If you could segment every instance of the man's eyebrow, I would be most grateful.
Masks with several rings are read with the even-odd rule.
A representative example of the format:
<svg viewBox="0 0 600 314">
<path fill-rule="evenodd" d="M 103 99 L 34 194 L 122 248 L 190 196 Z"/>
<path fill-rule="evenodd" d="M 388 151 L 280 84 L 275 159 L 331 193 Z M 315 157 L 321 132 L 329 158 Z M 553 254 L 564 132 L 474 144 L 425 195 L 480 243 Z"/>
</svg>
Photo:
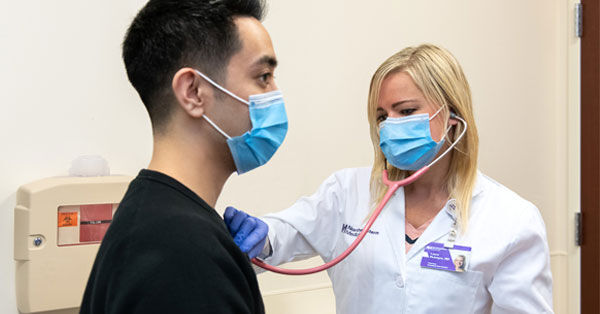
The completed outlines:
<svg viewBox="0 0 600 314">
<path fill-rule="evenodd" d="M 263 65 L 267 65 L 273 68 L 277 67 L 278 63 L 277 59 L 275 57 L 267 55 L 266 55 L 262 57 L 255 62 L 255 65 L 259 66 Z"/>
</svg>

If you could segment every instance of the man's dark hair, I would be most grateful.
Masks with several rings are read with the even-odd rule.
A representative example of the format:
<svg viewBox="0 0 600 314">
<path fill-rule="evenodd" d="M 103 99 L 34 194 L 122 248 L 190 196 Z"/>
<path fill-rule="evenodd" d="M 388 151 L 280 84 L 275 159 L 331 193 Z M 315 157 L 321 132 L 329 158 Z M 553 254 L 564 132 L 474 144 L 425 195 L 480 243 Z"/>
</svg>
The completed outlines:
<svg viewBox="0 0 600 314">
<path fill-rule="evenodd" d="M 175 73 L 182 67 L 194 67 L 218 82 L 225 80 L 226 68 L 232 56 L 243 47 L 232 18 L 240 16 L 253 17 L 260 21 L 264 13 L 264 4 L 262 0 L 150 0 L 138 13 L 128 30 L 123 43 L 123 57 L 129 80 L 140 96 L 149 113 L 155 132 L 162 129 L 169 117 L 171 109 L 170 101 L 173 97 L 171 82 Z"/>
</svg>

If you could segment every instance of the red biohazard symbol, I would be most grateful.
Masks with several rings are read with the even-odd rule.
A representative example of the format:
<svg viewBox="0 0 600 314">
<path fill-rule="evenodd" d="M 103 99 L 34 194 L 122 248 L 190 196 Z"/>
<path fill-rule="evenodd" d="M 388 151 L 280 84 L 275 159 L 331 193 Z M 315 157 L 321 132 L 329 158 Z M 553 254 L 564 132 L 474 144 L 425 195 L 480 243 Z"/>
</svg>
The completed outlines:
<svg viewBox="0 0 600 314">
<path fill-rule="evenodd" d="M 58 223 L 58 227 L 68 227 L 77 226 L 77 217 L 78 213 L 76 212 L 59 212 Z"/>
</svg>

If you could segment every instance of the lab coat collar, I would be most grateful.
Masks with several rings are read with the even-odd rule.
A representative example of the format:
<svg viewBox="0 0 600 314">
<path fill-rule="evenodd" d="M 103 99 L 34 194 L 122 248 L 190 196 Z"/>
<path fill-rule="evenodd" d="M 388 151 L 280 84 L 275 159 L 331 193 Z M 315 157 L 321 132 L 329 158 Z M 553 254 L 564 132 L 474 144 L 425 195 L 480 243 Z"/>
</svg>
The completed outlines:
<svg viewBox="0 0 600 314">
<path fill-rule="evenodd" d="M 441 211 L 436 216 L 430 225 L 420 237 L 407 254 L 405 254 L 405 245 L 404 241 L 405 235 L 405 199 L 404 188 L 400 187 L 396 192 L 384 210 L 385 217 L 383 217 L 396 258 L 399 263 L 404 264 L 404 258 L 408 261 L 416 255 L 428 244 L 438 240 L 449 233 L 453 224 L 457 218 L 457 214 L 453 208 L 454 199 L 449 200 Z M 475 185 L 472 194 L 473 199 L 484 191 L 484 185 L 483 175 L 478 171 Z"/>
<path fill-rule="evenodd" d="M 483 192 L 484 189 L 483 184 L 484 184 L 483 175 L 479 170 L 477 173 L 476 182 L 472 192 L 472 199 L 476 197 Z M 456 211 L 455 199 L 451 199 L 445 204 L 447 205 L 443 208 L 450 217 L 454 220 L 455 222 L 458 216 L 458 215 Z"/>
<path fill-rule="evenodd" d="M 456 218 L 455 212 L 451 208 L 455 200 L 449 200 L 446 204 L 443 210 L 439 212 L 431 223 L 410 250 L 406 257 L 407 261 L 411 260 L 418 253 L 429 243 L 437 241 L 449 233 Z"/>
<path fill-rule="evenodd" d="M 435 241 L 444 241 L 447 239 L 440 239 L 449 234 L 454 223 L 458 216 L 454 199 L 450 199 L 445 205 L 443 209 L 436 216 L 432 222 L 420 237 L 407 254 L 406 259 L 408 261 L 416 255 L 428 244 Z M 484 185 L 483 175 L 478 171 L 475 185 L 472 194 L 473 199 L 483 192 L 484 188 L 483 183 Z M 404 189 L 401 190 L 402 196 L 402 200 L 404 200 Z M 405 212 L 404 203 L 403 202 L 402 211 Z"/>
</svg>

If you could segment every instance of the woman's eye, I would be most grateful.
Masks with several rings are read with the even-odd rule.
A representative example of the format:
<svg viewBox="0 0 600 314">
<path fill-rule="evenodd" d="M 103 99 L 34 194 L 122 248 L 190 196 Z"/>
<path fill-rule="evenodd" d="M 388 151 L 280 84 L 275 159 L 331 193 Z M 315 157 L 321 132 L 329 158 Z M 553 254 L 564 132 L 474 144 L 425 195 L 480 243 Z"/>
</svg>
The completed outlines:
<svg viewBox="0 0 600 314">
<path fill-rule="evenodd" d="M 379 116 L 378 116 L 376 120 L 377 122 L 381 122 L 385 120 L 386 118 L 386 116 L 385 115 L 381 115 Z"/>
<path fill-rule="evenodd" d="M 400 110 L 400 114 L 405 115 L 409 115 L 416 111 L 416 109 L 412 109 L 412 108 L 410 109 L 404 109 Z"/>
</svg>

